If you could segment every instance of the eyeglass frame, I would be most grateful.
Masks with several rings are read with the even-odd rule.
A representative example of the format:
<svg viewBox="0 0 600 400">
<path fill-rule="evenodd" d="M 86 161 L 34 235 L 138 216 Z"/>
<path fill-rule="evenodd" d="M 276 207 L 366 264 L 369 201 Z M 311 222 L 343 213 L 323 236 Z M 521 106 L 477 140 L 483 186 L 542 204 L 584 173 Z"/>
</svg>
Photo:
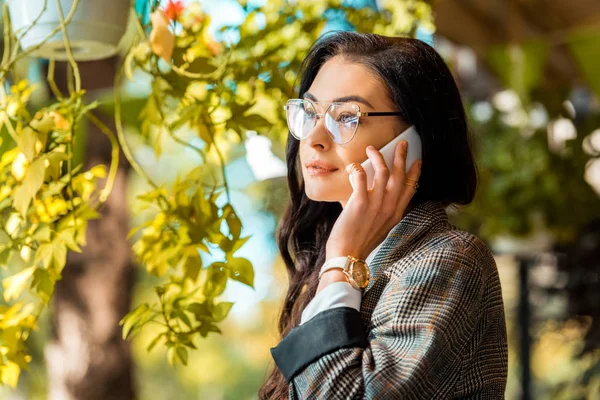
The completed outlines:
<svg viewBox="0 0 600 400">
<path fill-rule="evenodd" d="M 315 116 L 313 130 L 316 125 L 319 117 L 324 117 L 333 104 L 351 104 L 359 109 L 355 115 L 358 119 L 356 127 L 350 139 L 342 143 L 337 142 L 332 138 L 333 142 L 341 145 L 349 143 L 355 136 L 359 126 L 361 117 L 393 116 L 403 116 L 401 112 L 360 112 L 360 106 L 354 103 L 346 102 L 330 102 L 332 103 L 315 101 L 307 99 L 293 98 L 294 99 L 289 99 L 283 107 L 286 112 L 286 123 L 288 124 L 288 128 L 293 137 L 298 140 L 306 140 L 310 135 L 309 133 L 305 138 L 301 139 L 296 136 L 289 127 L 289 122 L 287 116 L 287 111 L 291 101 L 300 101 L 307 102 L 312 105 L 315 111 Z M 315 104 L 329 104 L 324 113 L 317 113 L 316 110 Z M 330 137 L 334 134 L 325 127 Z"/>
</svg>

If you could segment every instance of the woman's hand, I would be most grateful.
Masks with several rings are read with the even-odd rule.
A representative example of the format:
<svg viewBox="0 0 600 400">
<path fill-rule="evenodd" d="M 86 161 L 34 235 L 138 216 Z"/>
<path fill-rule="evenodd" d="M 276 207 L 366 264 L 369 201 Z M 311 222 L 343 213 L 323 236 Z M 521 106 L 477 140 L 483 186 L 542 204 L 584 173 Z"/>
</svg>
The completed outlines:
<svg viewBox="0 0 600 400">
<path fill-rule="evenodd" d="M 407 149 L 407 141 L 400 141 L 396 147 L 392 171 L 388 169 L 381 153 L 372 146 L 367 147 L 367 155 L 373 164 L 375 172 L 373 188 L 368 190 L 366 173 L 363 169 L 351 171 L 354 175 L 353 192 L 333 227 L 326 245 L 326 259 L 350 255 L 364 259 L 383 241 L 391 229 L 402 219 L 411 199 L 416 191 L 414 186 L 420 175 L 421 169 L 421 159 L 414 162 L 409 171 L 405 172 Z M 319 286 L 319 290 L 333 281 L 344 280 L 345 276 L 336 268 L 325 273 Z"/>
</svg>

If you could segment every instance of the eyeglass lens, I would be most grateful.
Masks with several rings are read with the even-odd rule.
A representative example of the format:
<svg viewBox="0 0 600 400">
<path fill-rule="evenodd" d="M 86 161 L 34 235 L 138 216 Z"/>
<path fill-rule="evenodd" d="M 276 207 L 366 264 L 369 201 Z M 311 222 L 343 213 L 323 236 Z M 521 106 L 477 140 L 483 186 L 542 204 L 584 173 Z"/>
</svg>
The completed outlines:
<svg viewBox="0 0 600 400">
<path fill-rule="evenodd" d="M 325 126 L 333 141 L 339 144 L 347 143 L 352 139 L 357 129 L 359 120 L 357 114 L 360 108 L 356 105 L 351 103 L 317 103 L 320 104 L 329 104 L 324 116 L 325 118 Z M 286 109 L 288 126 L 293 136 L 299 140 L 307 138 L 316 125 L 318 117 L 323 115 L 317 113 L 314 106 L 311 102 L 303 100 L 289 100 Z"/>
</svg>

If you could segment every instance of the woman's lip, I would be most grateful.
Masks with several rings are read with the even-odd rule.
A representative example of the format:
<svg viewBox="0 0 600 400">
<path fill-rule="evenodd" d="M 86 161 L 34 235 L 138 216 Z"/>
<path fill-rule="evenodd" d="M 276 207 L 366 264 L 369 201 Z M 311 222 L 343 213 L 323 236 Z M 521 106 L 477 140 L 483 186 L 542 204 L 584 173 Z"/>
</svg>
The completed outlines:
<svg viewBox="0 0 600 400">
<path fill-rule="evenodd" d="M 314 167 L 332 171 L 339 169 L 333 164 L 319 159 L 314 159 L 304 164 L 306 168 Z"/>
<path fill-rule="evenodd" d="M 336 169 L 331 169 L 333 170 L 319 168 L 311 167 L 307 167 L 307 170 L 310 175 L 315 176 L 321 176 L 330 174 L 338 170 Z"/>
</svg>

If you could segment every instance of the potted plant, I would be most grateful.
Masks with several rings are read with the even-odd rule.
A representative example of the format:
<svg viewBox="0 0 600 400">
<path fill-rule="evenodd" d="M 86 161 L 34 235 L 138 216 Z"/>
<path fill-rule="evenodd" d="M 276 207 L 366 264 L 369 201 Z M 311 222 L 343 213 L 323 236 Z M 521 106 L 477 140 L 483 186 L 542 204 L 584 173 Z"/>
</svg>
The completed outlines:
<svg viewBox="0 0 600 400">
<path fill-rule="evenodd" d="M 20 39 L 20 43 L 24 50 L 34 49 L 31 54 L 44 58 L 66 61 L 68 57 L 61 30 L 61 19 L 64 19 L 67 33 L 74 59 L 80 61 L 101 59 L 114 55 L 117 51 L 117 47 L 125 32 L 129 16 L 130 4 L 125 0 L 95 0 L 91 1 L 67 0 L 6 0 L 10 13 L 13 31 Z"/>
</svg>

